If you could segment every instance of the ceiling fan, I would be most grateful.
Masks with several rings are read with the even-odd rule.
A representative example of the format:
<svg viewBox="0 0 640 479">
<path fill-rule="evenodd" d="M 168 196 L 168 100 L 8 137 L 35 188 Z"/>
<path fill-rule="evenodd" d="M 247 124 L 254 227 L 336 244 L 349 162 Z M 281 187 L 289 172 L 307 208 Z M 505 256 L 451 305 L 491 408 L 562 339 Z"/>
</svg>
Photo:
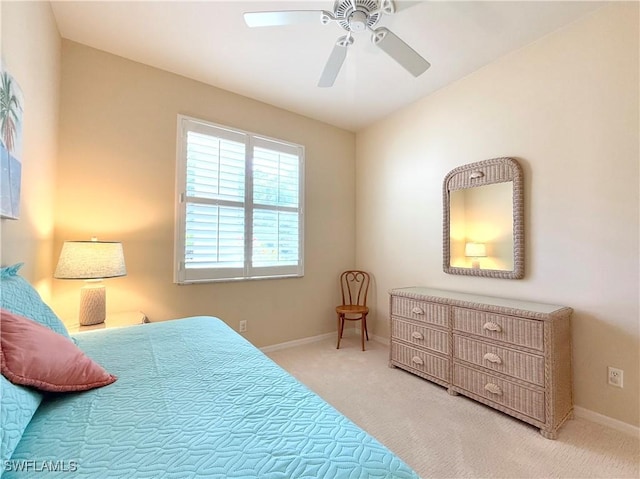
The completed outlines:
<svg viewBox="0 0 640 479">
<path fill-rule="evenodd" d="M 373 43 L 397 62 L 416 78 L 430 67 L 430 63 L 396 35 L 387 28 L 380 26 L 376 27 L 383 13 L 390 16 L 396 12 L 396 7 L 393 0 L 335 0 L 333 12 L 316 10 L 269 11 L 261 12 L 250 12 L 244 13 L 245 22 L 250 27 L 281 26 L 285 25 L 309 23 L 319 23 L 325 25 L 336 21 L 348 34 L 338 38 L 321 75 L 318 87 L 331 87 L 334 83 L 346 57 L 348 48 L 354 43 L 353 34 L 369 30 L 372 34 L 371 39 Z"/>
</svg>

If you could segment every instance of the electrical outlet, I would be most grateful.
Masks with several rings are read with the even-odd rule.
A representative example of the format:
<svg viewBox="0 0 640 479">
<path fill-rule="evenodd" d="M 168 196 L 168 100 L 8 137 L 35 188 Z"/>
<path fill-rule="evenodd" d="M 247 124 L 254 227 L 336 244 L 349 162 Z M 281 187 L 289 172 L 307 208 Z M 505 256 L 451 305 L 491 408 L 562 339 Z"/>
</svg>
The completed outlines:
<svg viewBox="0 0 640 479">
<path fill-rule="evenodd" d="M 616 387 L 623 388 L 623 370 L 616 368 L 612 367 L 608 367 L 608 384 Z"/>
<path fill-rule="evenodd" d="M 247 320 L 241 320 L 239 323 L 239 332 L 242 333 L 246 332 L 247 330 Z"/>
</svg>

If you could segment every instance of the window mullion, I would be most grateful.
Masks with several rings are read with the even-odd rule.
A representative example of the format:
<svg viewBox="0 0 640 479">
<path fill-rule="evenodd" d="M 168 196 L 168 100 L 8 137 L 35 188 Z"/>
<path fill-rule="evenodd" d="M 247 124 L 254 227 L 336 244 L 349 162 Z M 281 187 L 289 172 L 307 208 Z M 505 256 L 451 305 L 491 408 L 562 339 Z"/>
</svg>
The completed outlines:
<svg viewBox="0 0 640 479">
<path fill-rule="evenodd" d="M 244 274 L 246 278 L 250 276 L 253 252 L 253 146 L 253 137 L 248 134 L 245 152 L 245 238 L 245 255 Z"/>
</svg>

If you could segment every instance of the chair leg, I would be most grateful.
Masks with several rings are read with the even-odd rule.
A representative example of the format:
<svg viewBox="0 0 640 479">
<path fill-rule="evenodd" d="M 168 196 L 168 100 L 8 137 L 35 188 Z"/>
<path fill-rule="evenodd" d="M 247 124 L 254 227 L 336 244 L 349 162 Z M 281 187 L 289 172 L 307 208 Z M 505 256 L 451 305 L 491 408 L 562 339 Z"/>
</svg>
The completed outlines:
<svg viewBox="0 0 640 479">
<path fill-rule="evenodd" d="M 368 331 L 366 321 L 367 316 L 366 313 L 363 317 L 363 325 L 367 341 L 369 340 L 368 333 Z"/>
<path fill-rule="evenodd" d="M 365 351 L 365 330 L 366 324 L 363 315 L 362 319 L 361 328 L 361 339 L 362 351 Z"/>
<path fill-rule="evenodd" d="M 337 313 L 337 323 L 338 321 L 337 328 L 338 336 L 337 345 L 336 349 L 339 349 L 340 345 L 340 341 L 342 337 L 344 322 L 340 314 L 341 313 Z"/>
</svg>

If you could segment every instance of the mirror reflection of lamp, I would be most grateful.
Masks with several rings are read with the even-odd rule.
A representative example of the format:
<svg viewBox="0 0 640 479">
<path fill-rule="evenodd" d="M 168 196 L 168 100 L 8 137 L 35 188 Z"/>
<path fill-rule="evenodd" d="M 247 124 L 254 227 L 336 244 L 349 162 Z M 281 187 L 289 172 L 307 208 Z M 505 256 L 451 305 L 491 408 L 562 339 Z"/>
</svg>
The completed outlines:
<svg viewBox="0 0 640 479">
<path fill-rule="evenodd" d="M 486 257 L 486 244 L 482 243 L 467 242 L 465 246 L 465 256 L 472 258 L 472 269 L 480 269 L 480 262 L 479 258 Z"/>
</svg>

